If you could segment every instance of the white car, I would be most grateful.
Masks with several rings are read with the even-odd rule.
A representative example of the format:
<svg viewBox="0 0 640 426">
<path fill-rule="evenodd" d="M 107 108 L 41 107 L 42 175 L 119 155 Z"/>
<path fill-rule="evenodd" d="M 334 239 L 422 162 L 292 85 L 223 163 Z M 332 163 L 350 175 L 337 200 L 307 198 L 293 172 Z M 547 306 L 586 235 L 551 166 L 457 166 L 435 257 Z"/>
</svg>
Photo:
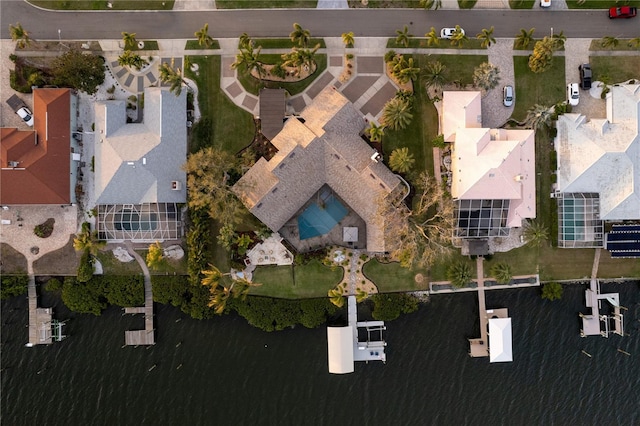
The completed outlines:
<svg viewBox="0 0 640 426">
<path fill-rule="evenodd" d="M 551 5 L 551 0 L 540 0 L 540 7 L 543 8 L 549 8 Z"/>
<path fill-rule="evenodd" d="M 25 123 L 29 126 L 33 126 L 34 123 L 33 116 L 32 112 L 26 107 L 20 107 L 16 112 L 16 114 L 20 116 Z"/>
<path fill-rule="evenodd" d="M 567 99 L 570 105 L 574 106 L 578 105 L 579 101 L 579 87 L 578 83 L 571 83 L 567 85 Z"/>
<path fill-rule="evenodd" d="M 440 33 L 440 37 L 444 39 L 451 39 L 453 35 L 456 31 L 456 28 L 442 28 Z M 465 33 L 464 29 L 460 28 L 460 32 L 464 35 Z"/>
</svg>

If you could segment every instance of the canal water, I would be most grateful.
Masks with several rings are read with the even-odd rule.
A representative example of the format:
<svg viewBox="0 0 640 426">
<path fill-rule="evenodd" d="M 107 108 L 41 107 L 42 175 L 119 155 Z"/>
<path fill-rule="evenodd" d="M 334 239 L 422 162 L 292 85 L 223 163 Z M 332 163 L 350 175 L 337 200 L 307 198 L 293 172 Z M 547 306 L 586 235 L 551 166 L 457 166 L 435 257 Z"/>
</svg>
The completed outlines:
<svg viewBox="0 0 640 426">
<path fill-rule="evenodd" d="M 587 312 L 584 302 L 585 285 L 567 285 L 562 301 L 541 301 L 538 288 L 487 291 L 487 308 L 508 307 L 513 323 L 513 362 L 498 364 L 469 357 L 466 338 L 478 336 L 477 296 L 473 293 L 434 296 L 416 312 L 387 324 L 387 363 L 356 364 L 356 372 L 340 376 L 327 373 L 326 327 L 311 330 L 301 327 L 268 334 L 252 327 L 235 314 L 206 321 L 192 320 L 173 307 L 156 304 L 157 345 L 150 347 L 124 347 L 124 330 L 143 327 L 142 318 L 122 315 L 121 309 L 111 308 L 100 317 L 71 314 L 51 296 L 41 297 L 41 306 L 55 305 L 57 318 L 71 318 L 65 329 L 68 339 L 50 346 L 26 348 L 28 318 L 26 296 L 2 302 L 1 411 L 3 425 L 454 425 L 640 425 L 640 282 L 602 285 L 603 292 L 619 292 L 622 305 L 627 307 L 625 330 L 630 336 L 580 338 L 578 312 Z"/>
</svg>

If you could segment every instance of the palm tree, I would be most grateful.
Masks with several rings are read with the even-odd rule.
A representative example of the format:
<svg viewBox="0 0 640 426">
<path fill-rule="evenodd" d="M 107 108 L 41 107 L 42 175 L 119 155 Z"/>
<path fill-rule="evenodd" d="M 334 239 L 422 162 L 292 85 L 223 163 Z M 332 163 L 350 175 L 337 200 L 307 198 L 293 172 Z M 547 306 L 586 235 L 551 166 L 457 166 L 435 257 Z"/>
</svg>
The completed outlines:
<svg viewBox="0 0 640 426">
<path fill-rule="evenodd" d="M 125 67 L 133 67 L 139 70 L 149 63 L 139 55 L 134 53 L 129 50 L 125 50 L 118 58 L 118 62 L 120 66 Z"/>
<path fill-rule="evenodd" d="M 92 231 L 89 223 L 85 221 L 82 225 L 82 232 L 75 237 L 73 242 L 73 246 L 76 251 L 83 251 L 87 250 L 90 254 L 95 256 L 99 250 L 106 245 L 106 242 L 98 239 L 98 235 L 97 231 Z"/>
<path fill-rule="evenodd" d="M 370 126 L 366 129 L 366 133 L 370 134 L 369 135 L 370 140 L 374 142 L 379 142 L 381 141 L 384 134 L 384 127 L 373 122 L 370 122 Z"/>
<path fill-rule="evenodd" d="M 402 64 L 402 68 L 397 72 L 397 77 L 401 83 L 405 83 L 416 80 L 419 76 L 420 72 L 420 68 L 414 66 L 414 59 L 410 57 L 407 61 Z"/>
<path fill-rule="evenodd" d="M 297 68 L 299 73 L 304 66 L 311 68 L 314 63 L 315 54 L 320 47 L 320 44 L 318 44 L 312 49 L 305 49 L 293 48 L 291 52 L 282 55 L 281 57 L 284 61 L 284 65 Z"/>
<path fill-rule="evenodd" d="M 438 61 L 436 61 L 427 63 L 425 76 L 426 82 L 427 87 L 433 87 L 439 89 L 443 87 L 447 80 L 444 74 L 446 69 L 445 65 Z"/>
<path fill-rule="evenodd" d="M 467 41 L 468 43 L 468 38 L 460 26 L 461 25 L 456 25 L 455 29 L 451 37 L 451 45 L 455 46 L 456 47 L 462 47 Z"/>
<path fill-rule="evenodd" d="M 150 245 L 146 257 L 146 263 L 149 268 L 155 269 L 161 265 L 164 261 L 163 250 L 159 242 L 157 241 Z"/>
<path fill-rule="evenodd" d="M 122 34 L 124 45 L 124 49 L 127 50 L 131 49 L 131 48 L 136 46 L 137 42 L 136 37 L 136 33 L 123 32 L 120 34 Z"/>
<path fill-rule="evenodd" d="M 628 45 L 630 47 L 636 47 L 636 48 L 640 47 L 640 37 L 636 37 L 634 38 L 629 40 Z"/>
<path fill-rule="evenodd" d="M 523 235 L 526 243 L 534 247 L 541 247 L 548 239 L 548 231 L 546 226 L 540 222 L 536 221 L 526 222 L 526 224 L 523 231 Z"/>
<path fill-rule="evenodd" d="M 429 32 L 424 35 L 427 39 L 427 45 L 430 46 L 435 46 L 439 45 L 440 40 L 437 33 L 435 28 L 431 27 Z"/>
<path fill-rule="evenodd" d="M 479 32 L 476 37 L 478 40 L 482 40 L 481 45 L 481 47 L 485 48 L 491 46 L 494 42 L 495 44 L 496 40 L 494 36 L 493 38 L 494 26 L 492 26 L 488 29 L 482 29 L 480 34 Z"/>
<path fill-rule="evenodd" d="M 612 47 L 614 48 L 618 46 L 619 42 L 619 39 L 615 37 L 611 36 L 603 36 L 600 41 L 601 47 L 605 48 Z"/>
<path fill-rule="evenodd" d="M 472 269 L 469 263 L 463 261 L 459 261 L 449 266 L 447 273 L 447 277 L 453 286 L 459 288 L 466 286 L 471 280 L 472 273 Z"/>
<path fill-rule="evenodd" d="M 10 25 L 10 31 L 11 39 L 17 42 L 17 48 L 23 49 L 30 44 L 34 40 L 30 38 L 29 34 L 22 26 L 19 22 L 14 25 Z"/>
<path fill-rule="evenodd" d="M 306 29 L 303 29 L 301 25 L 295 22 L 293 25 L 294 30 L 290 33 L 290 37 L 291 41 L 295 43 L 297 42 L 299 46 L 303 47 L 307 46 L 310 40 L 311 36 L 310 31 Z"/>
<path fill-rule="evenodd" d="M 246 49 L 253 45 L 253 42 L 249 35 L 245 32 L 239 37 L 239 45 L 241 49 Z"/>
<path fill-rule="evenodd" d="M 231 66 L 234 70 L 240 67 L 244 67 L 249 72 L 256 70 L 260 78 L 265 74 L 265 70 L 263 64 L 259 61 L 259 57 L 261 49 L 261 45 L 254 49 L 253 45 L 249 44 L 239 52 L 236 56 L 236 60 Z"/>
<path fill-rule="evenodd" d="M 355 40 L 353 32 L 346 32 L 342 34 L 342 38 L 343 42 L 345 45 L 345 47 L 350 48 L 354 47 Z"/>
<path fill-rule="evenodd" d="M 558 50 L 563 48 L 567 37 L 565 36 L 563 31 L 558 32 L 560 33 L 555 34 L 551 37 L 554 43 L 554 47 L 553 45 L 554 50 Z"/>
<path fill-rule="evenodd" d="M 176 97 L 180 95 L 182 90 L 182 86 L 185 82 L 182 72 L 179 68 L 174 68 L 174 61 L 172 58 L 171 64 L 164 62 L 160 68 L 160 72 L 159 79 L 164 83 L 170 85 L 170 92 L 175 93 Z"/>
<path fill-rule="evenodd" d="M 423 8 L 427 9 L 431 9 L 438 10 L 442 5 L 442 0 L 420 0 L 420 4 Z"/>
<path fill-rule="evenodd" d="M 523 28 L 520 30 L 520 34 L 517 35 L 515 39 L 515 47 L 521 49 L 526 49 L 533 40 L 533 35 L 536 28 L 532 28 L 528 31 Z"/>
<path fill-rule="evenodd" d="M 342 290 L 339 288 L 333 288 L 328 291 L 328 296 L 330 299 L 331 303 L 338 307 L 342 307 L 344 304 L 344 299 Z"/>
<path fill-rule="evenodd" d="M 405 173 L 409 172 L 415 163 L 415 159 L 413 155 L 409 151 L 408 147 L 396 148 L 398 149 L 393 150 L 389 158 L 389 164 L 392 170 L 399 173 Z"/>
<path fill-rule="evenodd" d="M 213 39 L 208 33 L 208 23 L 205 23 L 203 27 L 198 31 L 194 33 L 198 40 L 199 45 L 201 46 L 205 45 L 208 47 L 212 44 L 213 40 Z"/>
<path fill-rule="evenodd" d="M 405 25 L 402 30 L 396 30 L 397 36 L 395 40 L 395 41 L 397 45 L 401 45 L 405 47 L 409 47 L 409 38 L 413 37 L 413 35 L 408 33 L 408 27 L 409 26 Z"/>
<path fill-rule="evenodd" d="M 512 280 L 513 276 L 512 270 L 510 265 L 504 262 L 500 262 L 493 265 L 490 271 L 491 274 L 498 284 L 507 284 Z"/>
<path fill-rule="evenodd" d="M 210 264 L 209 265 L 209 269 L 201 271 L 202 277 L 201 284 L 209 288 L 212 292 L 219 286 L 219 282 L 223 275 L 218 268 Z"/>
<path fill-rule="evenodd" d="M 536 131 L 548 126 L 550 122 L 552 117 L 552 113 L 550 108 L 539 104 L 536 104 L 528 110 L 526 120 L 525 118 L 526 127 L 532 129 Z"/>
<path fill-rule="evenodd" d="M 381 120 L 385 127 L 389 127 L 393 130 L 405 129 L 410 123 L 413 117 L 411 113 L 411 107 L 408 101 L 398 98 L 393 98 L 387 102 L 384 107 Z"/>
</svg>

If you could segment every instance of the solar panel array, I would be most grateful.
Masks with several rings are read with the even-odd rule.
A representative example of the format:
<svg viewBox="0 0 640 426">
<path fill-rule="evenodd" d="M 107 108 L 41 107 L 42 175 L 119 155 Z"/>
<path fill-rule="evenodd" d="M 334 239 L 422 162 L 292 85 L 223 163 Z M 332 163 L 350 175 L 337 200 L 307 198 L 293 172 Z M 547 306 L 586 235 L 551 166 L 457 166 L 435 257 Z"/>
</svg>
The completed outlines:
<svg viewBox="0 0 640 426">
<path fill-rule="evenodd" d="M 613 225 L 612 232 L 606 234 L 606 247 L 614 258 L 640 258 L 640 225 Z"/>
</svg>

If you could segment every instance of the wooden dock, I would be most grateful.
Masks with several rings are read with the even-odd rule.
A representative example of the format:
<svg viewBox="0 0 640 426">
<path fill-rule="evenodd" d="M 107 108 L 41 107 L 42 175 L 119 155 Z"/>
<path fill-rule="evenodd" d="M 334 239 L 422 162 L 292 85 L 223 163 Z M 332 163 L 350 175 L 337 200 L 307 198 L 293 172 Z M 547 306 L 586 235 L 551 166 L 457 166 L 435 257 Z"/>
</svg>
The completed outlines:
<svg viewBox="0 0 640 426">
<path fill-rule="evenodd" d="M 142 268 L 144 276 L 145 303 L 144 307 L 129 307 L 125 308 L 125 314 L 144 314 L 145 318 L 145 328 L 142 330 L 131 330 L 125 331 L 125 345 L 155 345 L 155 332 L 153 318 L 153 304 L 152 289 L 150 273 L 146 264 L 142 258 L 133 248 L 130 242 L 127 245 L 128 252 L 133 256 Z"/>
<path fill-rule="evenodd" d="M 489 356 L 489 350 L 487 337 L 488 323 L 486 309 L 483 264 L 483 257 L 479 256 L 476 260 L 477 270 L 477 285 L 479 310 L 480 330 L 481 337 L 478 339 L 469 339 L 470 347 L 470 356 L 475 357 L 485 357 Z"/>
<path fill-rule="evenodd" d="M 28 346 L 31 346 L 41 344 L 51 344 L 53 340 L 52 337 L 52 308 L 38 308 L 37 293 L 35 283 L 35 276 L 30 273 L 28 284 L 29 325 L 28 340 Z"/>
</svg>

